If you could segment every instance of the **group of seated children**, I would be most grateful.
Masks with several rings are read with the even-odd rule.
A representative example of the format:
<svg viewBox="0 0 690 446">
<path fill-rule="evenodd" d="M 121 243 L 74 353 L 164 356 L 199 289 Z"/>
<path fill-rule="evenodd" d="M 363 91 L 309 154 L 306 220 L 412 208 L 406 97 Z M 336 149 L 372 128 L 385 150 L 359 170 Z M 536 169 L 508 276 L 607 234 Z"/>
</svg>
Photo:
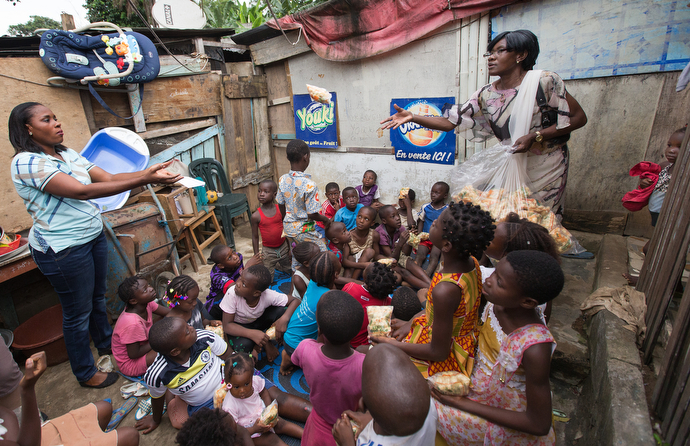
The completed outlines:
<svg viewBox="0 0 690 446">
<path fill-rule="evenodd" d="M 120 366 L 133 362 L 129 374 L 143 373 L 153 398 L 152 414 L 136 424 L 148 432 L 160 424 L 166 400 L 172 422 L 174 401 L 181 400 L 187 408 L 174 424 L 184 426 L 178 437 L 179 444 L 193 444 L 194 434 L 206 438 L 206 444 L 283 444 L 277 433 L 303 438 L 303 444 L 335 445 L 374 444 L 554 444 L 549 377 L 550 358 L 556 344 L 546 325 L 550 301 L 562 291 L 564 279 L 554 241 L 544 228 L 513 215 L 496 225 L 489 213 L 470 203 L 447 203 L 448 184 L 437 182 L 416 223 L 412 219 L 414 191 L 404 190 L 397 207 L 380 204 L 375 173 L 367 171 L 361 188 L 344 188 L 342 202 L 335 183 L 327 187 L 328 206 L 313 206 L 314 192 L 304 171 L 309 163 L 308 146 L 292 141 L 287 148 L 293 170 L 280 183 L 291 183 L 292 196 L 280 190 L 278 207 L 272 201 L 277 191 L 274 183 L 262 182 L 260 213 L 255 223 L 289 215 L 287 234 L 295 267 L 290 294 L 273 291 L 271 270 L 263 264 L 269 256 L 288 267 L 283 246 L 265 246 L 243 267 L 242 256 L 225 246 L 214 248 L 211 290 L 205 307 L 198 300 L 199 286 L 184 275 L 172 281 L 165 294 L 169 310 L 152 303 L 154 296 L 144 279 L 128 279 L 119 290 L 129 316 L 115 332 L 127 331 L 135 324 L 141 335 L 118 337 L 126 348 L 116 358 Z M 276 344 L 283 344 L 280 374 L 288 374 L 297 367 L 303 369 L 312 404 L 281 392 L 254 369 L 254 362 L 262 350 L 270 361 L 279 357 Z M 441 372 L 456 372 L 470 379 L 469 395 L 455 397 L 430 388 L 423 380 Z M 379 336 L 368 333 L 367 307 L 393 306 L 390 336 Z M 282 420 L 265 426 L 258 415 L 274 398 L 281 416 L 306 423 L 304 429 Z M 198 430 L 200 414 L 226 424 L 223 439 Z M 441 257 L 430 278 L 422 268 L 428 261 L 423 250 Z M 312 224 L 316 213 L 324 224 L 325 242 Z M 223 337 L 204 329 L 204 325 L 219 326 L 222 319 Z M 288 234 L 298 226 L 311 236 L 300 238 Z M 218 388 L 228 392 L 212 411 Z M 165 317 L 151 326 L 153 312 Z M 417 228 L 429 234 L 421 239 L 415 232 Z M 219 371 L 225 360 L 225 377 Z M 275 337 L 266 333 L 273 326 Z"/>
</svg>

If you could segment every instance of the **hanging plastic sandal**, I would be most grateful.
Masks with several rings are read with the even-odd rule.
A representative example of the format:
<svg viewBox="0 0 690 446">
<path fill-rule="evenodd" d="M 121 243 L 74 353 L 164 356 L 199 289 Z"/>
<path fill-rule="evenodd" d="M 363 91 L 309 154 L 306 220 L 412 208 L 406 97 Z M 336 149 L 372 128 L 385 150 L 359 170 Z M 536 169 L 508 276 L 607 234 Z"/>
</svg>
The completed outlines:
<svg viewBox="0 0 690 446">
<path fill-rule="evenodd" d="M 106 433 L 111 431 L 115 429 L 126 415 L 136 406 L 137 402 L 137 397 L 130 397 L 125 401 L 121 407 L 113 411 L 111 418 L 105 430 Z"/>
<path fill-rule="evenodd" d="M 561 256 L 566 258 L 581 259 L 591 259 L 595 258 L 593 253 L 588 251 L 572 254 L 566 253 L 565 254 L 561 254 Z"/>
</svg>

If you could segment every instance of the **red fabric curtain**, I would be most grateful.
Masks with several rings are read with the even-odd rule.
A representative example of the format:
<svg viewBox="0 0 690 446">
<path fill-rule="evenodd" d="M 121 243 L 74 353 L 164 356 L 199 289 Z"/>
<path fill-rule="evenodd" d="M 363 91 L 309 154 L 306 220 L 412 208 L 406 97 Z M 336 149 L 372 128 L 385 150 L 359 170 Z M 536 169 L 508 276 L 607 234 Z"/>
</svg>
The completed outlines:
<svg viewBox="0 0 690 446">
<path fill-rule="evenodd" d="M 339 61 L 349 61 L 373 56 L 398 48 L 425 35 L 449 22 L 513 3 L 517 0 L 334 0 L 309 10 L 279 19 L 281 25 L 285 30 L 301 28 L 307 43 L 315 53 L 326 60 Z M 266 23 L 273 28 L 279 29 L 274 19 Z"/>
</svg>

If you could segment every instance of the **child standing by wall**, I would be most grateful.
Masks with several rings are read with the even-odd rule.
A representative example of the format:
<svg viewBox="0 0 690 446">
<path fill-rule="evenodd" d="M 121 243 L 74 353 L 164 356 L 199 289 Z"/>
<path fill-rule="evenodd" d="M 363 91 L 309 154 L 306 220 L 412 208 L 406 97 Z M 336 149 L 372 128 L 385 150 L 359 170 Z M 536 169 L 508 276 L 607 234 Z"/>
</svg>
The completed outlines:
<svg viewBox="0 0 690 446">
<path fill-rule="evenodd" d="M 288 174 L 282 175 L 279 181 L 279 193 L 276 199 L 281 208 L 281 213 L 285 216 L 283 222 L 283 230 L 287 237 L 295 243 L 306 241 L 314 242 L 322 252 L 327 250 L 325 242 L 321 235 L 315 229 L 314 221 L 320 221 L 327 225 L 330 224 L 330 220 L 319 213 L 321 207 L 318 188 L 315 182 L 311 179 L 311 175 L 304 172 L 308 167 L 310 162 L 310 150 L 307 144 L 301 140 L 293 140 L 288 143 L 286 151 L 287 158 L 291 165 L 291 169 Z M 300 265 L 293 255 L 292 260 L 292 271 L 296 270 Z"/>
<path fill-rule="evenodd" d="M 377 175 L 373 170 L 367 170 L 364 174 L 362 184 L 363 185 L 355 186 L 359 196 L 359 202 L 364 206 L 369 206 L 378 210 L 383 204 L 379 202 L 380 192 L 377 183 L 376 185 Z"/>
<path fill-rule="evenodd" d="M 327 199 L 323 202 L 320 213 L 326 217 L 332 220 L 339 209 L 345 206 L 345 204 L 340 194 L 340 189 L 338 184 L 334 182 L 331 182 L 326 185 L 325 190 Z M 325 238 L 325 226 L 323 222 L 316 222 L 318 230 Z"/>
<path fill-rule="evenodd" d="M 249 353 L 253 351 L 256 358 L 263 347 L 266 351 L 268 359 L 271 363 L 278 355 L 278 351 L 269 339 L 265 332 L 274 323 L 276 327 L 276 335 L 280 338 L 287 328 L 287 323 L 301 301 L 290 296 L 268 289 L 271 279 L 267 268 L 262 265 L 253 265 L 242 272 L 234 287 L 230 288 L 221 302 L 220 307 L 223 311 L 223 324 L 224 330 L 228 335 L 228 341 L 233 350 Z"/>
<path fill-rule="evenodd" d="M 232 355 L 227 359 L 225 367 L 225 384 L 228 391 L 222 403 L 223 410 L 231 414 L 237 424 L 247 429 L 251 436 L 254 445 L 286 445 L 276 434 L 283 434 L 297 438 L 302 438 L 303 429 L 295 424 L 280 418 L 273 429 L 260 423 L 260 416 L 265 407 L 271 404 L 272 400 L 266 387 L 266 380 L 261 376 L 254 373 L 254 362 L 246 353 L 240 352 Z"/>
<path fill-rule="evenodd" d="M 166 317 L 178 317 L 184 320 L 195 329 L 204 329 L 210 325 L 215 327 L 223 325 L 220 320 L 214 320 L 206 310 L 198 297 L 200 291 L 197 282 L 189 276 L 185 275 L 181 275 L 173 279 L 167 286 L 164 300 L 170 309 Z"/>
<path fill-rule="evenodd" d="M 293 363 L 302 368 L 310 391 L 310 400 L 313 405 L 313 410 L 306 422 L 303 438 L 303 444 L 325 446 L 336 445 L 332 433 L 333 424 L 338 420 L 343 411 L 356 409 L 362 393 L 362 365 L 365 356 L 353 350 L 349 343 L 360 329 L 364 315 L 362 307 L 347 293 L 338 290 L 326 292 L 321 298 L 316 309 L 316 317 L 319 332 L 323 340 L 323 345 L 310 338 L 301 342 L 292 355 Z"/>
<path fill-rule="evenodd" d="M 478 349 L 478 360 L 471 377 L 472 385 L 468 397 L 445 396 L 432 389 L 439 415 L 438 429 L 449 445 L 484 444 L 516 444 L 555 445 L 555 435 L 552 427 L 551 400 L 549 377 L 551 356 L 555 348 L 555 341 L 537 310 L 537 306 L 555 298 L 563 289 L 564 277 L 558 262 L 546 253 L 535 251 L 515 251 L 508 254 L 498 265 L 493 275 L 487 279 L 484 290 L 488 302 L 483 314 L 483 324 Z"/>
<path fill-rule="evenodd" d="M 667 143 L 664 153 L 666 160 L 660 164 L 661 170 L 658 180 L 649 200 L 648 208 L 652 218 L 652 226 L 655 226 L 669 185 L 675 163 L 687 128 L 683 127 L 672 134 Z M 644 188 L 651 185 L 650 180 L 643 178 L 640 182 L 640 187 Z"/>
<path fill-rule="evenodd" d="M 364 207 L 359 201 L 359 196 L 357 190 L 351 187 L 346 187 L 343 191 L 343 200 L 345 204 L 345 207 L 339 209 L 336 213 L 333 219 L 333 222 L 342 222 L 345 224 L 348 231 L 352 231 L 356 225 L 356 218 L 361 208 Z"/>
<path fill-rule="evenodd" d="M 318 331 L 316 317 L 316 307 L 323 294 L 330 290 L 335 288 L 335 280 L 339 275 L 341 268 L 340 263 L 332 252 L 322 252 L 312 259 L 310 266 L 310 281 L 301 303 L 290 319 L 287 329 L 283 337 L 284 348 L 281 360 L 280 374 L 287 375 L 294 369 L 290 358 L 298 346 L 304 339 L 316 339 Z"/>
<path fill-rule="evenodd" d="M 157 298 L 155 289 L 144 279 L 138 276 L 133 276 L 124 280 L 118 289 L 118 295 L 125 304 L 125 309 L 118 319 L 113 330 L 112 343 L 112 352 L 120 371 L 125 375 L 133 377 L 142 375 L 153 362 L 157 353 L 151 349 L 148 340 L 148 334 L 153 322 L 152 317 L 153 313 L 164 317 L 170 309 L 158 305 L 154 300 Z"/>
<path fill-rule="evenodd" d="M 221 301 L 228 288 L 233 285 L 244 268 L 242 255 L 229 247 L 220 245 L 214 247 L 209 258 L 214 264 L 210 273 L 211 283 L 205 306 L 210 315 L 215 319 L 222 320 L 222 311 L 219 307 Z M 246 267 L 263 262 L 263 254 L 257 253 L 247 263 Z"/>
<path fill-rule="evenodd" d="M 404 343 L 391 338 L 371 337 L 372 343 L 389 343 L 398 347 L 411 357 L 422 374 L 427 377 L 441 371 L 457 371 L 470 376 L 474 363 L 474 355 L 478 332 L 477 322 L 482 290 L 479 268 L 475 256 L 480 256 L 492 240 L 495 227 L 489 213 L 470 203 L 451 203 L 431 226 L 428 238 L 444 253 L 444 268 L 435 274 L 428 292 L 425 314 L 404 325 L 410 329 Z"/>
<path fill-rule="evenodd" d="M 259 234 L 261 234 L 261 253 L 263 257 L 263 263 L 268 269 L 273 280 L 275 268 L 287 273 L 291 273 L 291 260 L 289 244 L 286 238 L 282 236 L 283 228 L 283 216 L 278 205 L 274 201 L 278 190 L 275 182 L 271 180 L 266 180 L 259 183 L 257 197 L 261 206 L 251 215 L 252 239 L 253 250 L 255 255 L 259 253 Z"/>
</svg>

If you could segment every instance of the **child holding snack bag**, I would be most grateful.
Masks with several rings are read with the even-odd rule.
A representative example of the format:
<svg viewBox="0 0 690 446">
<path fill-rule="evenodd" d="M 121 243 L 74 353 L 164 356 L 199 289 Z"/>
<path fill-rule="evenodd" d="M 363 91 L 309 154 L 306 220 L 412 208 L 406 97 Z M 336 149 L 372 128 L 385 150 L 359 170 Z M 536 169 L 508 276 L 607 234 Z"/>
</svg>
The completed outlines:
<svg viewBox="0 0 690 446">
<path fill-rule="evenodd" d="M 266 387 L 266 380 L 260 375 L 254 373 L 254 363 L 251 357 L 243 352 L 233 353 L 225 362 L 225 382 L 227 393 L 222 403 L 223 410 L 231 414 L 237 424 L 247 429 L 250 434 L 255 445 L 286 445 L 275 433 L 282 434 L 297 438 L 301 438 L 304 430 L 297 425 L 280 418 L 266 424 L 262 423 L 262 412 L 273 403 Z"/>
<path fill-rule="evenodd" d="M 362 307 L 349 295 L 342 291 L 334 290 L 324 294 L 318 303 L 316 311 L 316 318 L 320 335 L 323 340 L 323 345 L 312 339 L 307 339 L 301 342 L 292 355 L 292 362 L 303 369 L 305 378 L 310 389 L 310 400 L 314 407 L 305 424 L 303 439 L 304 445 L 336 446 L 331 432 L 334 424 L 345 410 L 355 410 L 362 395 L 362 364 L 364 360 L 364 354 L 354 351 L 350 345 L 351 340 L 359 331 L 364 317 Z"/>
<path fill-rule="evenodd" d="M 275 323 L 277 339 L 281 339 L 287 327 L 288 322 L 301 300 L 269 289 L 271 278 L 267 268 L 259 264 L 246 268 L 237 280 L 236 285 L 228 290 L 219 307 L 223 310 L 223 324 L 224 330 L 228 335 L 228 342 L 234 351 L 242 351 L 248 353 L 254 352 L 256 358 L 263 347 L 266 351 L 267 357 L 270 363 L 280 354 L 265 332 Z"/>
<path fill-rule="evenodd" d="M 404 343 L 388 337 L 371 337 L 372 343 L 389 343 L 398 347 L 410 356 L 425 378 L 441 371 L 454 370 L 469 376 L 474 365 L 474 353 L 479 329 L 477 322 L 482 290 L 480 269 L 475 256 L 480 256 L 492 240 L 495 227 L 490 214 L 469 203 L 451 203 L 431 226 L 428 239 L 444 253 L 444 268 L 435 274 L 428 292 L 425 314 L 404 325 L 403 331 L 409 328 Z"/>
<path fill-rule="evenodd" d="M 553 299 L 561 292 L 564 282 L 564 275 L 557 261 L 548 254 L 538 251 L 513 251 L 503 259 L 485 283 L 484 290 L 487 303 L 482 316 L 483 322 L 478 347 L 478 361 L 470 377 L 472 384 L 467 397 L 446 395 L 433 388 L 432 392 L 439 415 L 438 431 L 450 445 L 555 445 L 555 436 L 552 424 L 552 412 L 549 376 L 551 356 L 555 348 L 555 340 L 545 325 L 543 317 L 537 310 L 537 306 Z"/>
<path fill-rule="evenodd" d="M 154 301 L 157 297 L 155 289 L 144 279 L 138 276 L 133 276 L 124 280 L 118 289 L 118 295 L 125 304 L 125 309 L 116 322 L 112 337 L 112 346 L 113 356 L 120 370 L 124 375 L 133 377 L 142 375 L 153 362 L 157 353 L 151 349 L 148 340 L 148 333 L 153 323 L 152 314 L 164 316 L 170 312 L 168 308 L 159 305 Z"/>
<path fill-rule="evenodd" d="M 429 233 L 432 224 L 441 214 L 447 207 L 445 203 L 449 193 L 449 185 L 444 182 L 438 182 L 433 185 L 430 194 L 431 201 L 427 204 L 423 205 L 418 215 L 417 228 L 423 233 Z M 416 262 L 419 266 L 423 265 L 427 255 L 432 251 L 432 243 L 429 241 L 422 241 L 417 249 Z M 429 260 L 429 265 L 426 271 L 429 276 L 433 273 L 439 260 L 439 252 Z"/>
<path fill-rule="evenodd" d="M 402 227 L 412 231 L 417 231 L 416 221 L 414 217 L 416 213 L 414 209 L 416 194 L 413 189 L 405 187 L 400 190 L 398 198 L 398 203 L 397 208 L 399 212 Z"/>
</svg>

